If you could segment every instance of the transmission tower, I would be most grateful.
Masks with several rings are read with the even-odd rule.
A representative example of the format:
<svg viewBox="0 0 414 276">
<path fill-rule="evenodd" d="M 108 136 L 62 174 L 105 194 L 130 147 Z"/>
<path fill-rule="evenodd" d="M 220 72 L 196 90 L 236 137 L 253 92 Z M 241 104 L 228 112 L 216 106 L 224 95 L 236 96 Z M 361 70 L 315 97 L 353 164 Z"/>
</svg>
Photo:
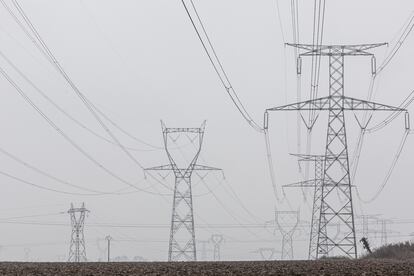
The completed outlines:
<svg viewBox="0 0 414 276">
<path fill-rule="evenodd" d="M 210 239 L 210 240 L 213 244 L 213 249 L 214 247 L 213 254 L 213 260 L 216 261 L 220 261 L 221 259 L 221 245 L 224 241 L 224 239 L 223 235 L 217 234 L 213 234 Z"/>
<path fill-rule="evenodd" d="M 378 223 L 381 225 L 381 246 L 388 244 L 388 236 L 389 230 L 387 226 L 389 223 L 393 223 L 393 220 L 389 219 L 378 219 L 377 222 Z"/>
<path fill-rule="evenodd" d="M 201 260 L 203 261 L 207 261 L 207 246 L 209 242 L 209 240 L 198 240 L 200 241 L 196 241 L 200 244 L 201 244 Z"/>
<path fill-rule="evenodd" d="M 169 245 L 168 261 L 196 261 L 196 247 L 194 223 L 193 204 L 191 178 L 194 171 L 213 171 L 221 169 L 196 164 L 201 150 L 204 134 L 205 126 L 205 122 L 198 128 L 167 128 L 161 121 L 165 149 L 170 163 L 171 164 L 145 169 L 149 171 L 173 171 L 175 176 L 175 182 L 173 200 L 172 214 Z M 198 138 L 197 148 L 193 157 L 189 163 L 182 167 L 178 166 L 169 149 L 169 139 L 174 141 L 179 138 L 174 138 L 170 135 L 179 135 L 184 134 L 193 142 Z M 189 135 L 193 136 L 191 139 Z"/>
<path fill-rule="evenodd" d="M 108 234 L 105 238 L 105 239 L 107 242 L 107 262 L 110 262 L 111 258 L 110 259 L 110 255 L 111 241 L 114 239 L 109 235 Z"/>
<path fill-rule="evenodd" d="M 376 231 L 370 231 L 369 229 L 369 225 L 370 221 L 374 220 L 378 220 L 378 216 L 380 215 L 359 215 L 361 216 L 357 216 L 362 220 L 362 237 L 369 238 L 369 235 L 372 233 L 376 233 Z"/>
<path fill-rule="evenodd" d="M 252 253 L 258 253 L 260 256 L 262 260 L 266 261 L 275 260 L 275 254 L 281 252 L 279 251 L 278 251 L 274 248 L 258 248 L 257 250 Z"/>
<path fill-rule="evenodd" d="M 72 229 L 69 254 L 68 262 L 87 262 L 84 234 L 84 224 L 86 213 L 90 212 L 85 207 L 85 203 L 82 203 L 82 206 L 79 208 L 74 208 L 73 203 L 71 203 L 71 207 L 68 211 L 71 219 L 71 223 Z"/>
<path fill-rule="evenodd" d="M 325 221 L 325 217 L 320 215 L 322 192 L 323 175 L 324 169 L 323 170 L 325 156 L 319 155 L 292 154 L 298 158 L 298 162 L 313 162 L 315 171 L 314 179 L 286 185 L 283 186 L 284 188 L 289 187 L 296 187 L 305 188 L 307 187 L 314 188 L 311 223 L 308 259 L 317 259 L 317 250 L 319 227 L 319 221 L 320 219 Z M 326 252 L 327 248 L 324 249 Z"/>
<path fill-rule="evenodd" d="M 290 260 L 294 259 L 293 250 L 293 236 L 299 223 L 299 211 L 275 211 L 275 221 L 278 228 L 282 236 L 282 243 L 281 260 Z"/>
<path fill-rule="evenodd" d="M 264 128 L 268 129 L 268 111 L 328 111 L 328 122 L 325 152 L 320 217 L 319 224 L 317 250 L 317 258 L 330 255 L 337 256 L 342 255 L 352 258 L 357 258 L 357 251 L 350 175 L 347 138 L 345 123 L 345 111 L 377 111 L 408 112 L 404 109 L 357 99 L 345 96 L 344 89 L 344 66 L 345 56 L 371 56 L 371 69 L 373 76 L 376 72 L 375 57 L 369 50 L 386 44 L 337 45 L 288 44 L 302 51 L 299 56 L 298 67 L 298 73 L 300 74 L 301 58 L 308 56 L 329 56 L 329 92 L 328 96 L 268 109 L 265 112 Z M 342 231 L 338 241 L 334 240 L 333 234 L 328 226 L 340 222 Z"/>
<path fill-rule="evenodd" d="M 31 249 L 29 248 L 24 248 L 24 258 L 25 262 L 29 262 L 30 261 Z"/>
</svg>

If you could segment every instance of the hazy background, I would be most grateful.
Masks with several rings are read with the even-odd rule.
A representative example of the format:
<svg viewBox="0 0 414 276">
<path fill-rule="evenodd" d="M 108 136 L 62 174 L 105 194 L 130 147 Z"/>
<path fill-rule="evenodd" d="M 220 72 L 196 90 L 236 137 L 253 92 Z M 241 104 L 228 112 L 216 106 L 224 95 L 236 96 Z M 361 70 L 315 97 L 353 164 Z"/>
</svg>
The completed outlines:
<svg viewBox="0 0 414 276">
<path fill-rule="evenodd" d="M 204 183 L 194 176 L 194 206 L 197 240 L 208 240 L 213 232 L 224 234 L 226 242 L 222 246 L 222 259 L 258 259 L 259 255 L 252 253 L 259 247 L 273 247 L 280 251 L 280 234 L 273 235 L 274 228 L 264 228 L 264 222 L 274 220 L 275 200 L 267 166 L 264 136 L 249 127 L 235 109 L 213 70 L 179 0 L 124 0 L 120 1 L 98 0 L 20 0 L 21 4 L 58 60 L 85 95 L 124 129 L 150 144 L 162 146 L 160 118 L 170 127 L 197 127 L 206 119 L 207 125 L 200 163 L 222 168 L 226 176 L 225 182 L 219 174 L 207 176 Z M 0 179 L 0 260 L 66 260 L 71 232 L 69 215 L 65 213 L 73 202 L 78 205 L 84 202 L 91 212 L 86 220 L 87 257 L 92 261 L 105 256 L 97 247 L 105 248 L 103 237 L 113 235 L 113 256 L 141 256 L 148 260 L 166 260 L 167 255 L 172 196 L 151 195 L 128 189 L 132 193 L 123 195 L 87 196 L 62 195 L 23 184 L 3 175 Z M 292 41 L 290 0 L 279 0 L 282 28 L 279 23 L 275 1 L 194 0 L 218 53 L 240 97 L 253 117 L 261 123 L 264 109 L 296 101 L 296 79 L 293 51 L 283 43 Z M 0 147 L 30 164 L 72 183 L 100 191 L 113 191 L 129 187 L 107 175 L 78 152 L 53 129 L 1 77 L 0 126 L 1 130 Z M 327 2 L 324 43 L 346 44 L 388 42 L 392 43 L 414 8 L 414 2 L 410 0 L 387 1 L 383 0 L 331 0 Z M 107 135 L 63 80 L 24 35 L 4 8 L 0 5 L 0 49 L 35 83 L 72 116 L 103 136 Z M 0 59 L 0 64 L 44 112 L 90 154 L 116 173 L 144 188 L 149 186 L 141 169 L 131 162 L 119 148 L 95 137 L 62 115 Z M 402 116 L 384 130 L 366 137 L 356 182 L 364 200 L 374 195 L 386 175 L 404 131 Z M 382 214 L 383 218 L 414 219 L 412 213 L 413 145 L 411 136 L 389 182 L 378 199 L 370 204 L 362 204 L 355 195 L 356 214 Z M 270 134 L 278 186 L 301 180 L 296 160 L 287 154 L 296 152 L 296 114 L 271 113 Z M 375 101 L 397 106 L 413 90 L 412 71 L 414 36 L 411 35 L 380 78 Z M 359 57 L 346 59 L 346 95 L 366 99 L 370 78 L 370 58 Z M 0 153 L 0 170 L 42 186 L 72 192 L 84 192 L 74 188 L 66 187 L 31 170 Z M 125 146 L 146 150 L 130 152 L 146 167 L 168 164 L 165 152 L 143 145 L 112 128 Z M 313 1 L 301 0 L 299 4 L 301 42 L 312 43 Z M 310 221 L 310 196 L 305 202 L 300 190 L 286 191 L 293 209 L 300 209 L 301 220 Z M 314 130 L 312 153 L 323 154 L 327 117 L 321 114 Z M 294 244 L 296 258 L 307 258 L 308 229 L 301 227 Z M 395 224 L 389 228 L 396 231 L 390 241 L 408 240 L 414 224 Z M 358 132 L 358 126 L 351 112 L 347 118 L 350 149 L 354 147 Z M 310 59 L 303 59 L 303 97 L 309 96 Z M 327 95 L 327 60 L 323 58 L 319 95 Z M 380 62 L 390 48 L 383 47 L 374 51 Z M 174 179 L 170 175 L 163 182 L 172 188 Z M 383 113 L 373 118 L 372 124 L 386 118 Z M 157 183 L 160 193 L 172 193 Z M 379 245 L 379 240 L 372 235 L 373 246 Z M 381 225 L 371 225 L 372 230 L 379 230 Z M 289 206 L 279 205 L 280 210 Z M 109 224 L 116 227 L 98 225 Z"/>
</svg>

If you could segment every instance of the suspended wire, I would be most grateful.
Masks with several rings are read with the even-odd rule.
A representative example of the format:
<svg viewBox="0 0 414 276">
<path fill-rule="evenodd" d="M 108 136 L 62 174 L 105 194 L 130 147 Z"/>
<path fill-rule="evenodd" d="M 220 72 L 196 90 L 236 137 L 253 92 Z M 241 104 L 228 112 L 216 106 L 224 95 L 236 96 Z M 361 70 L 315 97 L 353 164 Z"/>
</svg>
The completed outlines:
<svg viewBox="0 0 414 276">
<path fill-rule="evenodd" d="M 410 133 L 410 129 L 407 129 L 404 133 L 404 134 L 398 148 L 396 155 L 395 155 L 390 167 L 381 185 L 374 195 L 374 196 L 367 200 L 363 199 L 360 194 L 358 189 L 356 188 L 357 195 L 360 200 L 361 201 L 366 204 L 371 203 L 377 199 L 382 192 L 389 181 L 390 178 L 395 168 L 403 150 L 405 143 L 406 145 L 407 138 Z"/>
<path fill-rule="evenodd" d="M 44 120 L 68 142 L 83 155 L 94 164 L 110 175 L 114 178 L 125 184 L 138 190 L 142 192 L 145 192 L 150 194 L 163 195 L 163 194 L 152 192 L 136 186 L 136 185 L 129 182 L 124 179 L 110 170 L 101 163 L 94 158 L 81 147 L 73 140 L 60 128 L 27 96 L 24 92 L 11 78 L 4 70 L 1 66 L 0 69 L 0 73 L 12 86 L 15 90 Z"/>
<path fill-rule="evenodd" d="M 275 0 L 276 4 L 277 13 L 278 17 L 278 21 L 280 29 L 280 30 L 284 44 L 286 43 L 285 34 L 282 22 L 280 9 L 279 0 Z"/>
<path fill-rule="evenodd" d="M 367 100 L 370 101 L 374 98 L 374 91 L 375 83 L 378 78 L 383 71 L 396 55 L 404 43 L 414 27 L 414 10 L 400 30 L 400 34 L 397 41 L 394 46 L 388 54 L 384 59 L 374 75 L 372 76 L 369 88 Z M 364 140 L 366 133 L 370 133 L 381 129 L 397 117 L 401 112 L 393 112 L 384 121 L 373 127 L 369 129 L 369 131 L 365 129 L 361 129 L 351 163 L 352 169 L 352 178 L 355 178 Z M 370 118 L 372 116 L 372 112 L 364 112 L 364 115 L 362 123 L 365 126 L 367 123 L 367 118 Z M 410 94 L 407 98 L 411 96 Z"/>
<path fill-rule="evenodd" d="M 398 110 L 400 111 L 395 111 L 391 113 L 388 117 L 381 122 L 374 126 L 366 130 L 367 133 L 372 133 L 377 131 L 380 130 L 386 126 L 399 116 L 402 112 L 407 112 L 403 110 Z M 407 109 L 411 104 L 414 100 L 414 89 L 404 100 L 398 107 L 402 109 Z"/>
<path fill-rule="evenodd" d="M 273 193 L 277 202 L 280 202 L 280 200 L 277 189 L 276 177 L 275 175 L 273 159 L 270 146 L 270 141 L 268 131 L 269 130 L 265 129 L 264 134 L 266 150 L 266 156 L 267 158 L 270 175 L 272 187 L 273 189 Z"/>
<path fill-rule="evenodd" d="M 407 23 L 398 40 L 387 57 L 385 58 L 377 70 L 377 74 L 381 73 L 385 68 L 392 60 L 398 52 L 406 40 L 409 35 L 412 31 L 414 27 L 414 11 L 412 11 L 409 18 L 408 23 Z"/>
<path fill-rule="evenodd" d="M 35 39 L 36 43 L 39 42 L 43 52 L 47 55 L 48 59 L 47 59 L 62 76 L 66 81 L 72 89 L 78 98 L 82 101 L 84 105 L 98 123 L 125 154 L 130 160 L 143 170 L 146 170 L 141 164 L 125 147 L 119 140 L 115 135 L 106 125 L 97 113 L 90 103 L 91 102 L 78 88 L 68 75 L 64 69 L 48 47 L 47 45 L 20 5 L 17 0 L 12 0 L 14 6 L 34 36 L 35 37 L 29 36 L 33 39 Z M 172 189 L 167 186 L 150 173 L 147 174 L 159 184 L 170 190 Z M 13 17 L 18 21 L 20 22 L 17 17 Z M 23 26 L 20 23 L 19 26 Z"/>
<path fill-rule="evenodd" d="M 218 197 L 214 192 L 208 185 L 204 179 L 205 178 L 201 176 L 198 171 L 195 170 L 194 172 L 199 178 L 201 183 L 206 187 L 209 192 L 210 195 L 211 193 L 216 200 L 225 210 L 237 223 L 238 221 L 238 220 L 234 214 L 230 211 Z M 180 148 L 179 150 L 183 158 L 188 164 L 188 159 L 185 155 L 183 151 Z M 195 149 L 198 150 L 198 149 L 194 143 L 192 143 Z M 174 144 L 175 143 L 178 142 L 173 140 Z"/>
<path fill-rule="evenodd" d="M 118 146 L 114 142 L 102 136 L 75 118 L 61 107 L 54 101 L 43 91 L 26 76 L 10 59 L 5 56 L 3 52 L 0 52 L 0 55 L 7 63 L 37 92 L 46 100 L 56 108 L 60 112 L 73 122 L 83 129 L 90 133 L 94 136 L 106 142 Z M 127 149 L 135 151 L 152 151 L 156 149 L 140 149 L 132 147 L 126 147 Z M 100 110 L 99 113 L 103 114 Z M 95 110 L 97 108 L 94 106 Z M 140 143 L 145 143 L 144 141 Z M 109 120 L 106 117 L 104 118 Z M 139 139 L 134 139 L 137 140 Z"/>
<path fill-rule="evenodd" d="M 185 2 L 185 0 L 181 0 L 186 12 L 199 39 L 215 71 L 226 91 L 229 96 L 239 112 L 242 116 L 252 128 L 259 132 L 263 132 L 263 128 L 256 122 L 252 118 L 245 108 L 243 104 L 239 98 L 225 71 L 219 58 L 206 31 L 205 27 L 197 10 L 192 0 L 189 0 L 196 19 L 202 31 L 200 31 L 191 12 L 190 12 L 189 7 Z"/>
<path fill-rule="evenodd" d="M 2 218 L 0 218 L 0 220 L 4 220 L 17 219 L 26 218 L 41 217 L 52 216 L 64 214 L 68 213 L 66 212 L 56 212 L 54 213 L 39 214 L 33 215 L 16 216 L 12 217 Z"/>
<path fill-rule="evenodd" d="M 125 188 L 110 192 L 99 191 L 97 190 L 91 189 L 78 185 L 68 182 L 70 181 L 62 180 L 62 179 L 52 175 L 51 174 L 40 169 L 22 160 L 16 156 L 7 151 L 2 148 L 0 148 L 0 152 L 5 155 L 17 162 L 34 171 L 46 177 L 64 185 L 68 186 L 89 192 L 91 192 L 95 194 L 96 195 L 104 195 L 115 194 L 113 195 L 129 194 L 137 192 L 138 191 L 126 192 L 121 192 L 126 189 Z"/>
<path fill-rule="evenodd" d="M 89 194 L 83 193 L 69 192 L 61 190 L 50 188 L 36 184 L 32 182 L 25 180 L 19 177 L 15 176 L 3 171 L 0 171 L 0 174 L 7 177 L 12 179 L 18 182 L 29 185 L 42 190 L 45 190 L 57 193 L 70 195 L 87 196 L 95 196 L 100 195 L 102 194 L 90 193 Z"/>
</svg>

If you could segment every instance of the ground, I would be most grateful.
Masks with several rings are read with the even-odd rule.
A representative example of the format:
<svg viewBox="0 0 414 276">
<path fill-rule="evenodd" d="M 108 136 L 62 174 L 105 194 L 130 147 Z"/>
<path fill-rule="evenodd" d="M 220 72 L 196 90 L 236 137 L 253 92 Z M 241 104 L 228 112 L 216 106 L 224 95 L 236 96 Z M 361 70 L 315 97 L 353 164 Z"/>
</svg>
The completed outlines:
<svg viewBox="0 0 414 276">
<path fill-rule="evenodd" d="M 4 263 L 0 263 L 0 275 L 14 275 L 18 276 L 33 275 L 42 275 L 46 276 L 53 275 L 74 275 L 91 276 L 108 275 L 112 276 L 123 275 L 175 275 L 179 276 L 188 275 L 209 275 L 213 276 L 230 275 L 336 275 L 414 275 L 414 261 L 369 260 L 358 260 L 354 261 L 340 260 L 325 260 L 323 261 L 279 261 L 257 262 L 209 262 L 175 263 L 82 263 L 78 264 L 70 263 L 16 263 L 10 262 Z"/>
</svg>

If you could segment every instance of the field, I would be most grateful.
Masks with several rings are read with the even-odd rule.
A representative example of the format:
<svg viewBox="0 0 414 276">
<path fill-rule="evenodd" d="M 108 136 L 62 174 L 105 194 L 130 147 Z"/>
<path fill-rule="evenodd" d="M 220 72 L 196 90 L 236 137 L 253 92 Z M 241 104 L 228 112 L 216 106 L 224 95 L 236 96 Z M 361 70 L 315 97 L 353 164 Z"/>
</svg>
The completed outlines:
<svg viewBox="0 0 414 276">
<path fill-rule="evenodd" d="M 336 275 L 414 275 L 414 261 L 368 260 L 359 260 L 355 261 L 339 260 L 325 260 L 323 261 L 278 261 L 256 262 L 216 262 L 170 263 L 85 263 L 78 264 L 68 263 L 0 263 L 0 275 L 14 275 L 18 276 L 29 275 L 42 275 L 46 276 L 53 275 L 81 275 L 83 276 L 108 275 L 112 276 L 119 275 L 209 275 L 213 276 L 228 275 Z"/>
</svg>

